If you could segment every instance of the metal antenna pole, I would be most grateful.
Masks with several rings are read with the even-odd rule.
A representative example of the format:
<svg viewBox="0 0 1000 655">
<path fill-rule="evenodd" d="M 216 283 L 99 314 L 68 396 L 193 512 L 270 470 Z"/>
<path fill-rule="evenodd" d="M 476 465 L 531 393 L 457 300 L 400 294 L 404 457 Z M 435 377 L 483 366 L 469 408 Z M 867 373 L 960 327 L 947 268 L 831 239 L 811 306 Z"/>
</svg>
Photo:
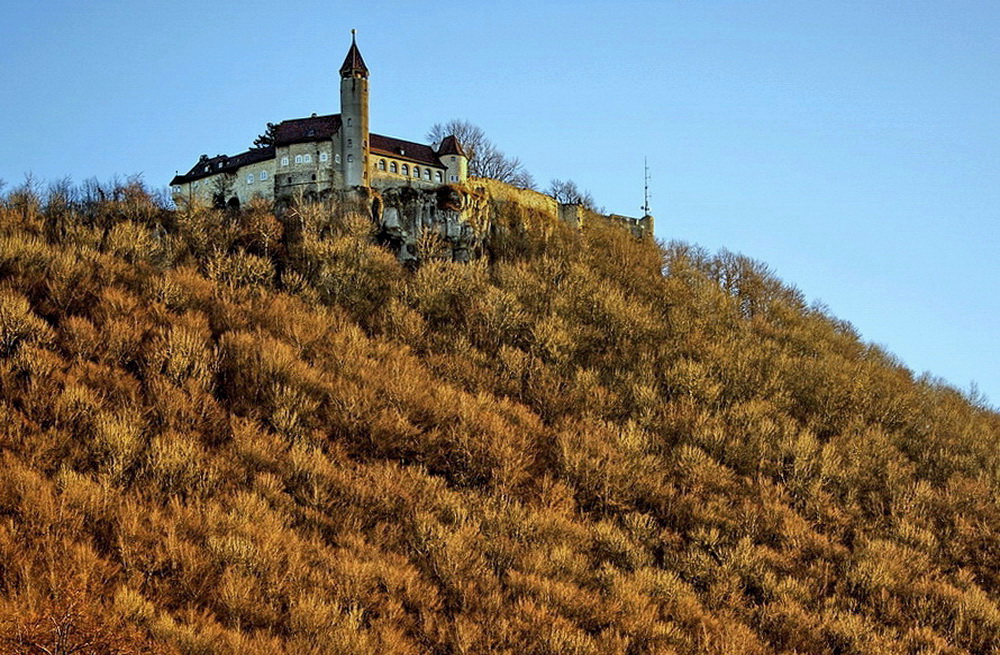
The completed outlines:
<svg viewBox="0 0 1000 655">
<path fill-rule="evenodd" d="M 650 176 L 648 163 L 648 159 L 644 157 L 644 167 L 645 171 L 644 182 L 644 204 L 642 208 L 645 216 L 650 216 L 650 193 L 649 188 Z"/>
</svg>

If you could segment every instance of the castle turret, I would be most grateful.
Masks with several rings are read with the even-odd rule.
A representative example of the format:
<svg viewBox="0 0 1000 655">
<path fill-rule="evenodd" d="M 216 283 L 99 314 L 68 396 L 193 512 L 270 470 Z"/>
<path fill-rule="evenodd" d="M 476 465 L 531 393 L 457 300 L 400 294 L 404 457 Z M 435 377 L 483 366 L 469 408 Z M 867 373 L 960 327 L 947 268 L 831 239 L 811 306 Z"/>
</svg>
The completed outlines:
<svg viewBox="0 0 1000 655">
<path fill-rule="evenodd" d="M 456 136 L 451 135 L 442 140 L 437 152 L 438 157 L 447 169 L 447 177 L 446 181 L 450 183 L 463 183 L 467 180 L 468 172 L 468 158 Z"/>
<path fill-rule="evenodd" d="M 369 73 L 356 43 L 355 30 L 352 30 L 352 45 L 340 70 L 341 78 L 340 96 L 341 102 L 341 143 L 342 163 L 345 187 L 369 186 L 368 158 L 369 142 L 368 78 Z"/>
</svg>

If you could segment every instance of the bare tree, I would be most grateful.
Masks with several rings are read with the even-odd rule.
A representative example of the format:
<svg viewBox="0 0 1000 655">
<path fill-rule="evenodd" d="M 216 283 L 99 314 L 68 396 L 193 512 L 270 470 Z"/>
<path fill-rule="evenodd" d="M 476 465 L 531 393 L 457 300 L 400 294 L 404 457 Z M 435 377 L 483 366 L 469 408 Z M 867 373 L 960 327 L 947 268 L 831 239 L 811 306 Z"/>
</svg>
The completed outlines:
<svg viewBox="0 0 1000 655">
<path fill-rule="evenodd" d="M 491 178 L 524 188 L 535 188 L 534 179 L 518 158 L 505 155 L 497 146 L 490 141 L 481 128 L 465 120 L 453 119 L 445 123 L 435 123 L 425 136 L 437 149 L 446 136 L 454 135 L 461 144 L 469 160 L 469 173 L 474 176 Z"/>
<path fill-rule="evenodd" d="M 579 189 L 576 183 L 571 180 L 565 180 L 553 179 L 550 183 L 547 193 L 561 203 L 566 204 L 578 204 L 590 210 L 596 210 L 596 205 L 593 196 L 587 191 Z"/>
</svg>

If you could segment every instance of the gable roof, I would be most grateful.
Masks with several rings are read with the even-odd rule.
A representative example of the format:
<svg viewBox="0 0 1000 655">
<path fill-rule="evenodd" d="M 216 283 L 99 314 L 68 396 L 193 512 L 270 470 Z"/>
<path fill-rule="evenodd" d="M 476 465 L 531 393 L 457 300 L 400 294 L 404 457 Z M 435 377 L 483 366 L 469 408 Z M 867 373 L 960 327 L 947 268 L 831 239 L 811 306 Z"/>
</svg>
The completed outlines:
<svg viewBox="0 0 1000 655">
<path fill-rule="evenodd" d="M 390 156 L 394 158 L 400 159 L 441 168 L 447 168 L 441 162 L 434 150 L 429 146 L 382 135 L 370 133 L 369 138 L 371 153 Z"/>
<path fill-rule="evenodd" d="M 331 139 L 340 130 L 342 121 L 340 114 L 318 116 L 314 114 L 310 117 L 281 121 L 275 128 L 275 146 Z"/>
<path fill-rule="evenodd" d="M 189 172 L 183 175 L 177 175 L 169 182 L 172 186 L 189 182 L 221 173 L 235 173 L 240 167 L 274 158 L 275 154 L 274 146 L 262 148 L 252 149 L 233 156 L 220 155 L 210 158 L 204 154 Z"/>
</svg>

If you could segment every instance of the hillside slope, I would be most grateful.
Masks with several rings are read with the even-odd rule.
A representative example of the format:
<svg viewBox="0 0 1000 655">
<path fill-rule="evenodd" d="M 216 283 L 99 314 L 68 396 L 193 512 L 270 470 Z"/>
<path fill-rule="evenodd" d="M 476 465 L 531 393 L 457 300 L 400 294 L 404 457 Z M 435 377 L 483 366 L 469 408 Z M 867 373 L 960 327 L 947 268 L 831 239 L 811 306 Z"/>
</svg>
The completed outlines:
<svg viewBox="0 0 1000 655">
<path fill-rule="evenodd" d="M 0 207 L 0 653 L 35 653 L 30 644 L 92 640 L 94 652 L 270 653 L 986 653 L 1000 649 L 1000 417 L 934 380 L 921 379 L 779 281 L 760 264 L 727 253 L 713 256 L 685 244 L 656 245 L 594 220 L 579 232 L 517 203 L 492 202 L 491 260 L 465 265 L 433 260 L 432 242 L 418 271 L 408 271 L 374 241 L 369 220 L 338 207 L 310 206 L 277 219 L 262 205 L 237 214 L 162 208 L 137 184 L 76 201 L 14 189 Z"/>
</svg>

